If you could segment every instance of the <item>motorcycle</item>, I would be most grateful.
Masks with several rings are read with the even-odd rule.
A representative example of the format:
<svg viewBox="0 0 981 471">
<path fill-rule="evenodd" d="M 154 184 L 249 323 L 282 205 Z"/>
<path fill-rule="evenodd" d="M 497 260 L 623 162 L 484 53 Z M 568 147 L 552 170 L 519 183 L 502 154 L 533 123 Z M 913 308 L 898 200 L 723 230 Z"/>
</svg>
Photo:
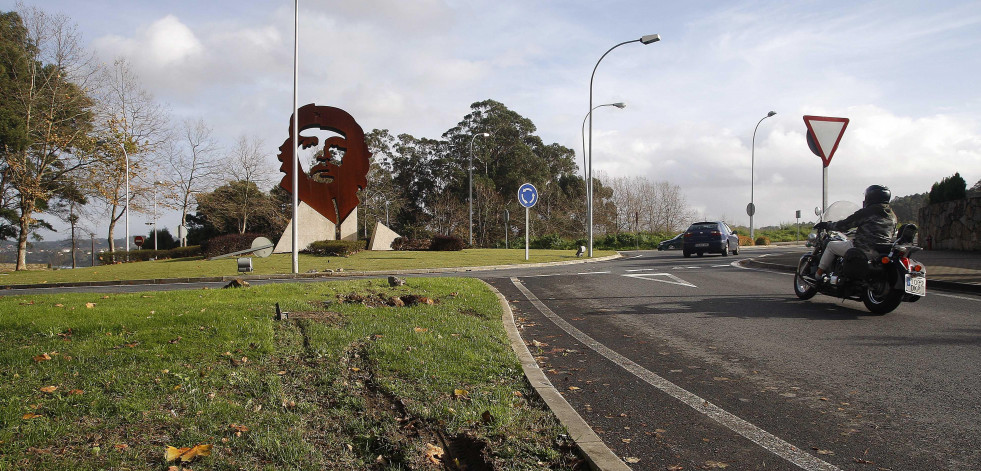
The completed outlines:
<svg viewBox="0 0 981 471">
<path fill-rule="evenodd" d="M 819 293 L 844 299 L 861 300 L 867 309 L 876 315 L 884 315 L 894 310 L 903 302 L 914 302 L 926 295 L 926 267 L 909 257 L 922 249 L 912 244 L 918 228 L 913 224 L 900 225 L 895 241 L 890 244 L 878 244 L 870 254 L 858 248 L 849 249 L 843 257 L 836 257 L 829 279 L 824 284 L 816 281 L 816 270 L 829 241 L 846 240 L 846 234 L 824 228 L 817 229 L 808 236 L 808 246 L 814 247 L 812 253 L 801 256 L 794 278 L 794 290 L 799 299 L 807 300 Z M 823 219 L 827 221 L 836 221 L 846 217 L 859 208 L 851 202 L 837 202 L 830 206 Z"/>
</svg>

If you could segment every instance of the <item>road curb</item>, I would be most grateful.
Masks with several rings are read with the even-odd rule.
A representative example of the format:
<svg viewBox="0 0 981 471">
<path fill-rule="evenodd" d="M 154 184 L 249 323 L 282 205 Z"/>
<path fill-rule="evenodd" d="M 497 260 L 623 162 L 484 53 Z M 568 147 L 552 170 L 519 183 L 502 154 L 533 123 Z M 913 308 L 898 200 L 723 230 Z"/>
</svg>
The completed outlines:
<svg viewBox="0 0 981 471">
<path fill-rule="evenodd" d="M 932 289 L 969 294 L 981 294 L 981 285 L 972 284 L 929 279 L 929 274 L 928 272 L 927 288 Z M 796 270 L 796 266 L 764 262 L 754 259 L 745 259 L 737 262 L 740 266 L 750 268 L 757 268 L 783 272 L 792 273 Z"/>
<path fill-rule="evenodd" d="M 510 305 L 502 293 L 488 283 L 484 282 L 497 296 L 503 312 L 502 321 L 513 349 L 520 361 L 525 375 L 529 382 L 560 422 L 568 431 L 570 436 L 584 454 L 592 469 L 603 471 L 627 471 L 631 469 L 611 450 L 557 390 L 540 368 L 518 332 Z"/>
<path fill-rule="evenodd" d="M 609 256 L 577 260 L 523 264 L 437 268 L 410 269 L 404 270 L 327 272 L 294 274 L 246 275 L 211 277 L 166 278 L 156 279 L 96 281 L 80 282 L 61 282 L 37 284 L 22 284 L 0 285 L 0 291 L 5 290 L 51 288 L 89 287 L 168 284 L 206 282 L 229 282 L 236 279 L 245 281 L 262 280 L 332 278 L 371 276 L 404 275 L 444 273 L 461 273 L 473 271 L 489 271 L 522 268 L 528 268 L 593 263 L 621 258 L 623 254 L 619 253 Z"/>
</svg>

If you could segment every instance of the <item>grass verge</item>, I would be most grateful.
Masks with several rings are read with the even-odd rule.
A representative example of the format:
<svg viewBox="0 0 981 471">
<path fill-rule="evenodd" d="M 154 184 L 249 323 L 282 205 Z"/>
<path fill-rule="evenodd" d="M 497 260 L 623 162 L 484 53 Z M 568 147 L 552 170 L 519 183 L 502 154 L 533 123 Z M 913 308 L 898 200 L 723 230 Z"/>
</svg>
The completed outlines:
<svg viewBox="0 0 981 471">
<path fill-rule="evenodd" d="M 532 250 L 528 261 L 524 261 L 524 251 L 516 249 L 470 249 L 457 252 L 399 251 L 364 251 L 348 257 L 332 257 L 305 255 L 299 255 L 299 272 L 304 273 L 312 271 L 382 271 L 537 263 L 577 260 L 574 251 L 562 250 Z M 138 280 L 169 278 L 215 277 L 238 275 L 235 258 L 210 261 L 203 259 L 181 259 L 138 262 L 75 269 L 26 271 L 0 273 L 0 285 L 35 284 L 66 282 Z M 292 272 L 291 254 L 274 254 L 268 258 L 252 258 L 254 274 L 287 274 Z M 593 251 L 596 257 L 614 255 L 615 251 Z"/>
<path fill-rule="evenodd" d="M 0 469 L 166 469 L 165 448 L 212 445 L 211 454 L 184 465 L 200 469 L 585 469 L 562 436 L 563 430 L 527 383 L 501 325 L 501 310 L 495 295 L 476 279 L 409 279 L 406 286 L 391 288 L 384 279 L 307 284 L 280 284 L 234 290 L 122 294 L 69 294 L 0 297 Z M 274 304 L 293 314 L 285 321 L 274 321 Z M 392 307 L 397 296 L 415 305 Z"/>
</svg>

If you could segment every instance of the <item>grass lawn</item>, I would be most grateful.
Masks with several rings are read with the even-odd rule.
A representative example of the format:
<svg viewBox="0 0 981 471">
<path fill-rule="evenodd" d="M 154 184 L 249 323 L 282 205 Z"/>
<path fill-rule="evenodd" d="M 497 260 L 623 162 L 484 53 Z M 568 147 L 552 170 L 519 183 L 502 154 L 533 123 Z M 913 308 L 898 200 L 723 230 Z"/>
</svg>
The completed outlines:
<svg viewBox="0 0 981 471">
<path fill-rule="evenodd" d="M 327 270 L 360 271 L 385 271 L 449 267 L 484 266 L 564 261 L 576 260 L 575 252 L 570 250 L 530 250 L 530 260 L 524 261 L 524 249 L 470 249 L 456 252 L 404 251 L 363 251 L 349 257 L 332 257 L 299 255 L 299 273 L 306 273 L 312 270 L 323 272 Z M 0 285 L 72 282 L 232 276 L 238 275 L 235 257 L 211 261 L 198 258 L 138 262 L 64 270 L 42 270 L 10 271 L 0 273 Z M 252 258 L 254 274 L 287 274 L 292 272 L 291 254 L 274 254 L 268 258 Z M 615 251 L 593 251 L 596 257 L 614 255 Z"/>
<path fill-rule="evenodd" d="M 564 431 L 527 383 L 501 325 L 501 310 L 495 295 L 476 279 L 409 279 L 406 286 L 391 289 L 383 279 L 306 284 L 282 284 L 238 289 L 124 294 L 69 294 L 0 297 L 0 469 L 165 469 L 180 462 L 165 462 L 167 446 L 211 451 L 183 465 L 195 469 L 586 469 L 562 437 Z M 395 296 L 424 296 L 436 302 L 401 307 L 386 306 Z M 274 304 L 292 313 L 286 321 L 274 320 Z"/>
</svg>

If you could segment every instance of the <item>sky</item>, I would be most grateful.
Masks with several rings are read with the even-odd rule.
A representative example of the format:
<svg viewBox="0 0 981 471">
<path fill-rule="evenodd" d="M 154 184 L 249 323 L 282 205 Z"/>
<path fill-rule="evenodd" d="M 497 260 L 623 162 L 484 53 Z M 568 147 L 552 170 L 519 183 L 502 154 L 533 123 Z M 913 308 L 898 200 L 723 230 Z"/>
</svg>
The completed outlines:
<svg viewBox="0 0 981 471">
<path fill-rule="evenodd" d="M 589 109 L 590 75 L 602 55 L 616 44 L 657 33 L 662 40 L 648 45 L 633 42 L 612 50 L 596 68 L 592 91 L 594 105 L 624 101 L 627 108 L 602 107 L 593 116 L 593 172 L 611 177 L 638 176 L 679 185 L 690 206 L 704 219 L 749 225 L 746 207 L 753 192 L 756 227 L 793 221 L 797 209 L 810 220 L 822 198 L 822 162 L 807 147 L 803 115 L 846 117 L 850 121 L 828 169 L 829 200 L 861 200 L 865 186 L 887 184 L 896 196 L 927 192 L 933 183 L 958 171 L 971 186 L 981 178 L 981 1 L 623 1 L 299 0 L 299 103 L 336 106 L 350 112 L 363 127 L 436 139 L 460 121 L 474 102 L 492 98 L 533 121 L 542 139 L 575 149 L 582 166 L 581 124 Z M 287 136 L 293 89 L 293 2 L 262 0 L 222 1 L 26 0 L 50 13 L 64 13 L 76 23 L 84 43 L 106 64 L 125 56 L 140 76 L 146 89 L 168 107 L 174 120 L 202 118 L 229 151 L 240 136 L 258 137 L 266 144 L 271 172 L 277 170 L 276 149 Z M 176 234 L 177 214 L 165 215 L 160 224 Z M 143 231 L 144 215 L 133 214 L 131 231 Z M 0 0 L 0 11 L 14 10 L 15 1 Z M 754 127 L 771 110 L 778 114 L 760 123 L 754 139 Z"/>
</svg>

